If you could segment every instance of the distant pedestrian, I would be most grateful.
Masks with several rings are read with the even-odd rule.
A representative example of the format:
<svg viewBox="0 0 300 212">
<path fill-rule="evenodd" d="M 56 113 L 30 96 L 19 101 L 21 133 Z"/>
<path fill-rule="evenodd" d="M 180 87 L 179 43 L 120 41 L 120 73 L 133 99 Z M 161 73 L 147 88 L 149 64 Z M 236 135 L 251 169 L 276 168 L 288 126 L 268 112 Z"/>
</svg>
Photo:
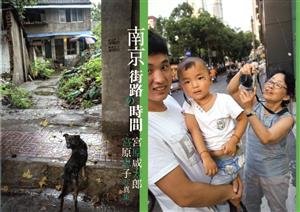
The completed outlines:
<svg viewBox="0 0 300 212">
<path fill-rule="evenodd" d="M 172 74 L 172 78 L 171 93 L 175 92 L 179 90 L 180 90 L 179 79 L 178 81 L 177 71 L 178 63 L 174 58 L 173 61 L 172 59 L 170 63 L 170 67 Z"/>
<path fill-rule="evenodd" d="M 216 67 L 212 67 L 214 68 L 210 69 L 209 74 L 212 81 L 212 82 L 216 82 L 217 80 L 217 72 Z"/>
</svg>

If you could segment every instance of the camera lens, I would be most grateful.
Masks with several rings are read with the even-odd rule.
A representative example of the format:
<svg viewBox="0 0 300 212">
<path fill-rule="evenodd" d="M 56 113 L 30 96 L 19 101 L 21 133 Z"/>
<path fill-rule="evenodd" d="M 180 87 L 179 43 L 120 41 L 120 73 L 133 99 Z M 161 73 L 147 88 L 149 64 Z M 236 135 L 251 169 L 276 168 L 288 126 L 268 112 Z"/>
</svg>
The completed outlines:
<svg viewBox="0 0 300 212">
<path fill-rule="evenodd" d="M 242 75 L 240 79 L 240 84 L 243 86 L 247 89 L 252 89 L 253 80 L 252 79 L 251 75 Z"/>
</svg>

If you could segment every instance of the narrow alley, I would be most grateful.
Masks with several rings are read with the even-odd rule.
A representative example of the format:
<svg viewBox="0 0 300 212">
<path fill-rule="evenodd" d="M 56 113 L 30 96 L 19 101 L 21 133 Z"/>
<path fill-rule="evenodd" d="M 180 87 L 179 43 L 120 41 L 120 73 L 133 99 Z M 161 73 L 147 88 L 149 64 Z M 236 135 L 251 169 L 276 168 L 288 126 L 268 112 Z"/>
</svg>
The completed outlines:
<svg viewBox="0 0 300 212">
<path fill-rule="evenodd" d="M 101 104 L 88 109 L 72 110 L 63 107 L 63 101 L 56 96 L 56 89 L 61 75 L 55 75 L 48 80 L 42 81 L 38 80 L 24 83 L 20 87 L 32 93 L 33 107 L 30 109 L 11 109 L 6 106 L 2 106 L 1 115 L 2 182 L 2 194 L 1 211 L 5 212 L 16 211 L 54 211 L 54 208 L 59 208 L 59 200 L 57 199 L 61 182 L 62 168 L 70 156 L 71 150 L 67 149 L 63 134 L 79 134 L 88 146 L 88 179 L 89 183 L 88 187 L 79 199 L 79 205 L 80 211 L 95 211 L 93 205 L 98 204 L 97 211 L 118 211 L 118 206 L 103 205 L 103 201 L 99 197 L 104 196 L 108 196 L 111 191 L 117 193 L 120 191 L 110 188 L 120 183 L 121 156 L 120 141 L 113 142 L 105 140 L 100 132 Z M 67 201 L 67 208 L 72 206 L 72 196 L 70 195 Z M 44 175 L 47 179 L 42 186 L 39 184 Z M 25 202 L 34 202 L 30 206 Z M 30 177 L 26 177 L 23 173 L 27 173 Z M 18 207 L 13 210 L 12 207 Z"/>
</svg>

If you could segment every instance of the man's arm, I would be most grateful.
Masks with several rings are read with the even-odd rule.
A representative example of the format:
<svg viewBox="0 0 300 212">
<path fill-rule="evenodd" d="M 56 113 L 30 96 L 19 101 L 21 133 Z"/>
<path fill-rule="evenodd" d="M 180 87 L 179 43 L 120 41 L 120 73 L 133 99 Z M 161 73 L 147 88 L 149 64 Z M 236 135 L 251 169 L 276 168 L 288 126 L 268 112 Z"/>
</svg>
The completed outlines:
<svg viewBox="0 0 300 212">
<path fill-rule="evenodd" d="M 156 185 L 178 205 L 181 207 L 206 207 L 211 206 L 225 202 L 227 200 L 239 199 L 241 197 L 243 188 L 242 184 L 240 180 L 236 181 L 238 185 L 235 192 L 232 185 L 211 185 L 203 183 L 195 182 L 190 181 L 180 166 L 178 166 L 170 172 L 165 176 L 155 183 Z"/>
</svg>

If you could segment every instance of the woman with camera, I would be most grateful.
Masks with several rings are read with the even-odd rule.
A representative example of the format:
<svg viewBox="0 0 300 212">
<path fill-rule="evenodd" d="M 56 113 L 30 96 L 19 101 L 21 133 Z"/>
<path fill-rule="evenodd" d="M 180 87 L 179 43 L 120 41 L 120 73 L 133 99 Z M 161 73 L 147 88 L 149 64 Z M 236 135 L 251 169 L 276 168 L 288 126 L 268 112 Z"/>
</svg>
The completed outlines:
<svg viewBox="0 0 300 212">
<path fill-rule="evenodd" d="M 294 123 L 293 117 L 288 111 L 286 106 L 294 95 L 295 83 L 294 76 L 280 70 L 273 74 L 269 80 L 265 82 L 264 87 L 262 92 L 264 101 L 260 101 L 256 96 L 256 86 L 252 91 L 248 89 L 244 89 L 244 86 L 240 86 L 240 78 L 244 75 L 253 75 L 256 71 L 252 65 L 246 63 L 232 79 L 228 85 L 227 89 L 229 93 L 243 108 L 248 118 L 249 124 L 247 130 L 245 153 L 246 157 L 245 164 L 245 177 L 244 181 L 245 187 L 244 202 L 248 211 L 256 212 L 260 210 L 261 200 L 264 195 L 272 212 L 277 211 L 287 211 L 285 203 L 288 195 L 289 179 L 289 162 L 287 148 L 287 139 L 288 133 L 292 130 Z"/>
</svg>

